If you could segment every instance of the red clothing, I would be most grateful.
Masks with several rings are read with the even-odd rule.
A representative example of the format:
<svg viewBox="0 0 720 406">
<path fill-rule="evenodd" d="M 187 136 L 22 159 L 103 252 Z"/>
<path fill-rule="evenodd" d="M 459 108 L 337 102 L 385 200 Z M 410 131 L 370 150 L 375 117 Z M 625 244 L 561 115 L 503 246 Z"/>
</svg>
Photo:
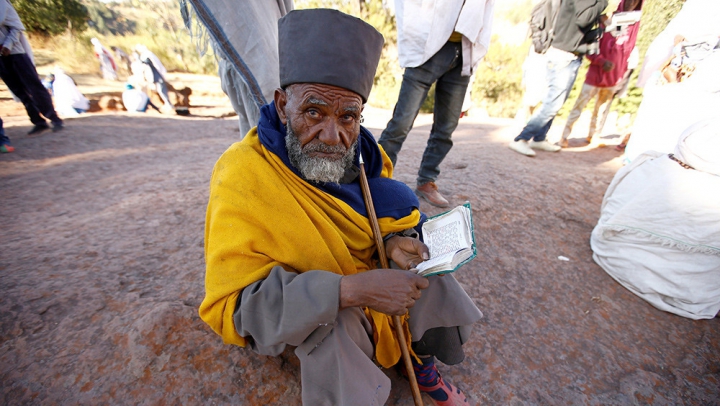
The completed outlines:
<svg viewBox="0 0 720 406">
<path fill-rule="evenodd" d="M 586 56 L 592 62 L 586 75 L 585 82 L 589 85 L 597 87 L 612 87 L 618 84 L 624 76 L 628 68 L 628 59 L 635 45 L 640 23 L 639 21 L 629 26 L 623 33 L 615 35 L 609 32 L 605 32 L 601 38 L 599 46 L 599 54 Z M 603 66 L 606 60 L 614 63 L 614 68 L 608 72 L 603 71 Z M 618 12 L 624 10 L 624 1 L 618 6 Z M 635 9 L 640 10 L 642 6 L 642 0 Z"/>
</svg>

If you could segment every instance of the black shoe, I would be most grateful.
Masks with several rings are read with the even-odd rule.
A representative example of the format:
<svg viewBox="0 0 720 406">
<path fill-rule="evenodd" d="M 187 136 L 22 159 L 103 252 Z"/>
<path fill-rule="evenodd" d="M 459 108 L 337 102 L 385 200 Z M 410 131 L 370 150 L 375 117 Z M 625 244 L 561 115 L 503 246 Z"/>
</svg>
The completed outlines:
<svg viewBox="0 0 720 406">
<path fill-rule="evenodd" d="M 54 123 L 52 129 L 53 132 L 57 132 L 62 130 L 64 127 L 63 123 Z"/>
<path fill-rule="evenodd" d="M 40 125 L 35 125 L 28 133 L 28 135 L 32 135 L 37 134 L 49 129 L 50 127 L 46 124 L 42 124 Z"/>
</svg>

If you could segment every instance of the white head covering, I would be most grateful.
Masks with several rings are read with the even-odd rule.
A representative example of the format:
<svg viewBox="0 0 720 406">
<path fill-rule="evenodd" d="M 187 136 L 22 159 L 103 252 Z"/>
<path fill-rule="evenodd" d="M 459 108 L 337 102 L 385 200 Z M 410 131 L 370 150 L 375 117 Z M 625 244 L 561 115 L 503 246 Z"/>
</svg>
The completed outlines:
<svg viewBox="0 0 720 406">
<path fill-rule="evenodd" d="M 162 63 L 159 58 L 144 45 L 142 44 L 137 44 L 134 48 L 139 55 L 140 60 L 144 61 L 148 59 L 152 62 L 153 65 L 163 77 L 165 79 L 167 79 L 167 70 Z"/>
<path fill-rule="evenodd" d="M 96 38 L 91 38 L 91 40 L 90 40 L 94 47 L 97 51 L 102 51 L 103 47 L 99 40 Z"/>
</svg>

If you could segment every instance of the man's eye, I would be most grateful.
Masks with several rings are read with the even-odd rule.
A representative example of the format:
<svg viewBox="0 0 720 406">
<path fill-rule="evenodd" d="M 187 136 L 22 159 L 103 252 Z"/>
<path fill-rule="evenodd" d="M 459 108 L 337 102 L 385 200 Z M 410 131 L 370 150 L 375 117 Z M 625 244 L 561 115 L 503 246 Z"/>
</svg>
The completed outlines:
<svg viewBox="0 0 720 406">
<path fill-rule="evenodd" d="M 357 120 L 356 116 L 355 116 L 351 114 L 347 114 L 343 116 L 342 119 L 347 122 L 353 122 Z"/>
<path fill-rule="evenodd" d="M 319 111 L 318 111 L 314 109 L 310 109 L 306 111 L 307 115 L 313 118 L 317 118 L 321 116 L 320 115 Z"/>
</svg>

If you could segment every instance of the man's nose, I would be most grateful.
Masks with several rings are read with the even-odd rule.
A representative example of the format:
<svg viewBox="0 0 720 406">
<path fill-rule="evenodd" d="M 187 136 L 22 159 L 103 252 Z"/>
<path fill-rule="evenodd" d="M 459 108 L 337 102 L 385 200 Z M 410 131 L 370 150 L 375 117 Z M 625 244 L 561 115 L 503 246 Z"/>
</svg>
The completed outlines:
<svg viewBox="0 0 720 406">
<path fill-rule="evenodd" d="M 342 127 L 338 125 L 336 121 L 330 118 L 326 118 L 323 123 L 319 136 L 320 141 L 327 145 L 337 145 L 343 142 L 343 137 L 341 133 Z"/>
</svg>

